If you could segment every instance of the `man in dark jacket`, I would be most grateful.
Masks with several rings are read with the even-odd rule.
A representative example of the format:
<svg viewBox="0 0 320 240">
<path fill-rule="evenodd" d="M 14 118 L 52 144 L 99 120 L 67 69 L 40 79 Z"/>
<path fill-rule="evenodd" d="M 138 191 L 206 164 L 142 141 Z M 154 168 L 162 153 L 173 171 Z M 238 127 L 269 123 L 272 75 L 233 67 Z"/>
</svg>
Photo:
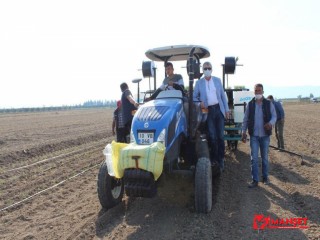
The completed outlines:
<svg viewBox="0 0 320 240">
<path fill-rule="evenodd" d="M 132 121 L 133 119 L 133 111 L 138 109 L 139 104 L 133 98 L 131 91 L 130 91 L 128 86 L 125 82 L 120 85 L 120 88 L 122 92 L 121 100 L 122 108 L 122 112 L 123 122 L 126 130 L 125 133 L 126 136 L 130 134 Z"/>
<path fill-rule="evenodd" d="M 283 136 L 284 122 L 285 115 L 284 110 L 281 103 L 277 101 L 275 101 L 272 95 L 270 95 L 266 98 L 269 100 L 273 103 L 277 114 L 277 120 L 275 126 L 275 130 L 277 141 L 278 148 L 282 149 L 284 149 L 284 140 Z"/>
<path fill-rule="evenodd" d="M 263 180 L 264 184 L 269 184 L 268 171 L 268 153 L 270 140 L 270 136 L 272 133 L 272 127 L 275 123 L 277 118 L 275 109 L 273 103 L 269 101 L 264 98 L 263 93 L 264 93 L 262 84 L 255 84 L 254 89 L 255 97 L 250 101 L 246 109 L 245 114 L 243 121 L 242 132 L 242 140 L 245 144 L 247 137 L 246 131 L 248 130 L 250 137 L 251 159 L 251 169 L 252 181 L 248 187 L 251 188 L 258 186 L 259 178 L 259 174 L 258 153 L 260 147 L 260 151 L 262 162 L 262 170 Z"/>
<path fill-rule="evenodd" d="M 121 104 L 121 100 L 120 100 L 118 101 L 117 102 L 117 107 L 113 114 L 112 131 L 113 135 L 117 134 L 116 135 L 117 142 L 127 143 L 126 142 L 126 130 L 123 122 L 123 118 Z"/>
</svg>

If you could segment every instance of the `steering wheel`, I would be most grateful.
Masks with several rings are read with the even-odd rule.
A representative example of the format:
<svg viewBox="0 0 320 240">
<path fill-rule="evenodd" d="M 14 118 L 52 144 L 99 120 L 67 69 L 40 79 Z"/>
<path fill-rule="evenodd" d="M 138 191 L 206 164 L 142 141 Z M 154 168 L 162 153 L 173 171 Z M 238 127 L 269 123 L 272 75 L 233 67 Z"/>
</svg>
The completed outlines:
<svg viewBox="0 0 320 240">
<path fill-rule="evenodd" d="M 184 91 L 184 87 L 181 85 L 174 83 L 173 84 L 173 88 L 176 90 L 180 90 L 182 94 L 183 97 L 185 97 L 185 95 L 186 95 Z"/>
</svg>

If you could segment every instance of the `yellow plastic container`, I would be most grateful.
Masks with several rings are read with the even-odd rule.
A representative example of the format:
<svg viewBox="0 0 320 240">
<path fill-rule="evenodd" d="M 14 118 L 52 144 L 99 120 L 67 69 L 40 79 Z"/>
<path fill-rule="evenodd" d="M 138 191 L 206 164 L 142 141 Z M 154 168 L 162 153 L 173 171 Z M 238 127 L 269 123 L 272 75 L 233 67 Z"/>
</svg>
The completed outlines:
<svg viewBox="0 0 320 240">
<path fill-rule="evenodd" d="M 158 142 L 153 143 L 150 145 L 138 145 L 134 143 L 128 144 L 124 144 L 120 143 L 112 142 L 113 158 L 114 173 L 116 178 L 123 178 L 124 170 L 128 168 L 137 168 L 145 170 L 153 173 L 155 181 L 159 178 L 163 170 L 163 164 L 165 152 L 165 147 L 162 143 Z"/>
<path fill-rule="evenodd" d="M 115 177 L 117 178 L 121 178 L 123 177 L 123 172 L 120 170 L 119 171 L 119 166 L 120 154 L 122 149 L 129 145 L 130 144 L 125 143 L 121 143 L 113 141 L 112 140 L 111 146 L 112 150 L 112 154 L 113 172 Z M 120 174 L 121 172 L 122 172 L 122 174 Z"/>
</svg>

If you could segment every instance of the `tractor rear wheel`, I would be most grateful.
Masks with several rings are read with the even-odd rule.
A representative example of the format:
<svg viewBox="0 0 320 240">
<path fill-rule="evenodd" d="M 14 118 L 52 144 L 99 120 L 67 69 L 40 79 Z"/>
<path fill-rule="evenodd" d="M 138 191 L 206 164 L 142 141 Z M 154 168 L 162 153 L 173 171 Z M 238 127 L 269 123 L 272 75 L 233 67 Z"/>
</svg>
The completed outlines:
<svg viewBox="0 0 320 240">
<path fill-rule="evenodd" d="M 108 173 L 106 162 L 103 162 L 100 168 L 98 176 L 97 185 L 97 190 L 100 203 L 103 208 L 108 209 L 112 208 L 113 207 L 122 201 L 123 194 L 124 190 L 123 180 L 110 176 Z"/>
</svg>

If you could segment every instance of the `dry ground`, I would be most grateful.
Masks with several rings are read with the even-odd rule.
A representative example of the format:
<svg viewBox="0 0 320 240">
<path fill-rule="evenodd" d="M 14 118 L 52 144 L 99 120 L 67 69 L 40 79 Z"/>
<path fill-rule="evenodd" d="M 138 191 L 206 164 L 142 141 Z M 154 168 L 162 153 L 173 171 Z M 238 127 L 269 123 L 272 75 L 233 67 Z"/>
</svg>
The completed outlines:
<svg viewBox="0 0 320 240">
<path fill-rule="evenodd" d="M 193 203 L 193 186 L 192 179 L 180 177 L 169 178 L 159 189 L 158 195 L 152 199 L 129 199 L 125 197 L 122 203 L 111 210 L 105 211 L 101 209 L 96 192 L 96 182 L 99 165 L 103 159 L 102 151 L 105 145 L 114 138 L 111 134 L 112 110 L 102 109 L 33 113 L 0 114 L 0 239 L 7 239 L 226 239 L 320 239 L 320 130 L 320 104 L 289 105 L 285 103 L 284 108 L 286 112 L 285 135 L 285 144 L 287 149 L 303 155 L 303 166 L 300 157 L 270 149 L 270 176 L 271 184 L 267 186 L 261 184 L 255 189 L 248 189 L 246 184 L 250 181 L 249 148 L 248 144 L 239 143 L 238 151 L 226 151 L 226 170 L 219 179 L 214 180 L 213 208 L 210 214 L 195 214 Z M 308 219 L 307 223 L 308 229 L 276 229 L 254 230 L 252 226 L 255 213 L 276 219 L 281 218 L 303 217 Z M 273 135 L 272 145 L 276 145 Z"/>
</svg>

